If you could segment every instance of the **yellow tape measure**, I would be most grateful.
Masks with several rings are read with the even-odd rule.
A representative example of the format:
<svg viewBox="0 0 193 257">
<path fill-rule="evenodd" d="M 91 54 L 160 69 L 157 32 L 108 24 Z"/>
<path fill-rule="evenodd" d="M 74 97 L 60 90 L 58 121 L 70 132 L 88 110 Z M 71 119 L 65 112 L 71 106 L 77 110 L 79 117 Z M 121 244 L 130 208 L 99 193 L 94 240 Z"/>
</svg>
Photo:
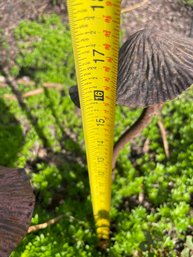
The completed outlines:
<svg viewBox="0 0 193 257">
<path fill-rule="evenodd" d="M 109 218 L 111 191 L 112 161 L 115 104 L 116 100 L 116 88 L 119 42 L 120 10 L 120 0 L 67 0 L 69 15 L 75 61 L 81 109 L 82 113 L 83 126 L 87 157 L 93 209 L 97 233 L 99 239 L 109 239 L 109 229 L 110 225 Z"/>
</svg>

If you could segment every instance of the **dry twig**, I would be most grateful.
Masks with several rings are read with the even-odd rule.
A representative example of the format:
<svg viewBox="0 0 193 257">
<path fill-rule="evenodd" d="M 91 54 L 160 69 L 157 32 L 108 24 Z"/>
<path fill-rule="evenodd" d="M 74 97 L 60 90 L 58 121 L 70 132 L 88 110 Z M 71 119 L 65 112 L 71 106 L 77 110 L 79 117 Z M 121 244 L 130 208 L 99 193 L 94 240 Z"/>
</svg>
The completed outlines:
<svg viewBox="0 0 193 257">
<path fill-rule="evenodd" d="M 27 233 L 30 233 L 35 232 L 39 230 L 47 228 L 48 226 L 56 223 L 64 216 L 62 215 L 61 215 L 57 217 L 49 220 L 47 222 L 35 225 L 29 227 Z"/>
<path fill-rule="evenodd" d="M 169 157 L 169 147 L 167 137 L 167 133 L 163 123 L 161 119 L 162 118 L 159 118 L 158 123 L 158 124 L 160 131 L 163 143 L 165 154 L 168 159 Z"/>
<path fill-rule="evenodd" d="M 32 90 L 28 92 L 23 94 L 22 97 L 22 98 L 26 98 L 32 96 L 40 94 L 44 92 L 44 89 L 42 88 L 37 88 L 39 89 Z M 63 89 L 62 85 L 51 84 L 51 83 L 47 85 L 45 84 L 42 86 L 45 88 L 54 88 L 58 90 L 62 90 Z M 17 97 L 14 95 L 9 94 L 5 94 L 4 97 L 6 99 L 13 100 L 17 100 Z"/>
<path fill-rule="evenodd" d="M 143 153 L 148 153 L 149 152 L 150 144 L 150 140 L 151 139 L 147 138 L 144 143 L 143 148 Z"/>
<path fill-rule="evenodd" d="M 58 90 L 61 90 L 65 87 L 61 84 L 57 83 L 51 83 L 47 82 L 43 84 L 43 88 L 40 88 L 35 89 L 23 94 L 22 97 L 22 98 L 26 98 L 31 96 L 40 94 L 44 92 L 44 88 L 54 88 Z M 22 78 L 14 81 L 18 84 L 22 84 L 28 86 L 34 85 L 35 83 L 31 80 L 27 78 Z M 0 87 L 6 87 L 7 85 L 6 78 L 1 76 L 0 79 Z M 14 95 L 10 94 L 6 94 L 4 95 L 5 99 L 16 100 L 17 100 L 17 97 Z"/>
<path fill-rule="evenodd" d="M 143 0 L 142 2 L 135 4 L 129 7 L 125 8 L 121 10 L 121 14 L 127 13 L 134 10 L 139 8 L 148 3 L 148 0 Z"/>
</svg>

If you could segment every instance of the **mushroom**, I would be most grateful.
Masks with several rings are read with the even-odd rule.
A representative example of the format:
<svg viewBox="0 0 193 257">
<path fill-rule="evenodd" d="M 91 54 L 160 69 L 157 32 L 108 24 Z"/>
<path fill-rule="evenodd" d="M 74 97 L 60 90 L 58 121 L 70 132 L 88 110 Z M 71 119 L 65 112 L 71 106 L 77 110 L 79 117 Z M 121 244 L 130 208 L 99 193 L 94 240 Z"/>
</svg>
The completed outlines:
<svg viewBox="0 0 193 257">
<path fill-rule="evenodd" d="M 35 200 L 33 192 L 30 183 L 26 174 L 23 169 L 12 169 L 8 168 L 0 167 L 0 257 L 8 257 L 12 251 L 22 239 L 26 233 L 31 219 L 34 207 Z"/>
<path fill-rule="evenodd" d="M 164 102 L 174 99 L 193 84 L 193 39 L 170 33 L 157 30 L 158 29 L 143 29 L 130 36 L 120 49 L 119 53 L 117 87 L 117 97 L 116 102 L 118 105 L 127 106 L 132 108 L 143 107 L 144 109 L 141 115 L 135 123 L 127 130 L 124 133 L 114 145 L 113 160 L 113 168 L 115 167 L 115 163 L 119 152 L 130 139 L 136 136 L 148 125 L 152 118 L 158 111 Z M 69 92 L 72 100 L 76 105 L 80 107 L 77 87 L 71 87 Z"/>
</svg>

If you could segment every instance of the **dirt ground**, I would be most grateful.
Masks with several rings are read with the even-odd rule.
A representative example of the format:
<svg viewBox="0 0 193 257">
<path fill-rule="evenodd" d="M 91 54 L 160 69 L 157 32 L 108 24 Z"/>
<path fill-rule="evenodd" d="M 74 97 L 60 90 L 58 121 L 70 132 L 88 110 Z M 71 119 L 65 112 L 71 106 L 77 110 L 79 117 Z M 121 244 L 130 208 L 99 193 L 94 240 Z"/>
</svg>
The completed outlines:
<svg viewBox="0 0 193 257">
<path fill-rule="evenodd" d="M 189 36 L 191 28 L 193 15 L 193 9 L 182 4 L 182 1 L 178 0 L 150 0 L 141 7 L 129 12 L 129 13 L 122 14 L 123 23 L 123 27 L 125 28 L 127 36 L 137 31 L 146 27 L 152 27 L 156 28 L 173 33 L 173 32 L 182 34 L 183 35 Z M 144 2 L 143 0 L 123 0 L 121 5 L 122 9 L 128 7 L 135 5 L 133 4 Z"/>
<path fill-rule="evenodd" d="M 142 28 L 147 27 L 156 27 L 159 29 L 171 32 L 175 32 L 187 35 L 188 37 L 190 29 L 193 15 L 193 9 L 182 4 L 182 0 L 136 0 L 122 0 L 121 5 L 122 9 L 126 7 L 131 7 L 136 4 L 146 2 L 142 7 L 133 10 L 128 13 L 122 15 L 123 25 L 126 29 L 127 33 L 130 34 Z M 53 12 L 61 15 L 66 20 L 66 11 L 67 9 L 66 4 L 66 0 L 58 0 L 54 5 L 52 0 L 46 0 L 38 1 L 40 0 L 29 1 L 17 0 L 13 1 L 9 0 L 5 1 L 4 0 L 0 0 L 0 28 L 8 31 L 17 25 L 19 21 L 26 18 L 30 19 L 34 19 L 38 16 L 44 14 Z"/>
<path fill-rule="evenodd" d="M 125 38 L 136 31 L 146 27 L 155 27 L 161 30 L 168 31 L 172 33 L 175 32 L 188 36 L 190 35 L 193 13 L 193 9 L 182 4 L 182 0 L 146 0 L 147 3 L 141 7 L 121 15 L 122 21 L 122 26 L 125 31 Z M 9 53 L 2 50 L 0 39 L 0 48 L 1 52 L 0 55 L 1 63 L 5 61 L 6 62 L 8 58 L 14 59 L 15 54 L 17 50 L 16 49 L 14 39 L 12 32 L 14 28 L 21 20 L 26 19 L 34 20 L 39 16 L 50 13 L 57 13 L 67 22 L 67 11 L 66 0 L 58 0 L 54 2 L 53 0 L 41 0 L 43 1 L 36 0 L 32 1 L 14 0 L 16 1 L 8 0 L 6 1 L 0 0 L 0 32 L 9 44 L 10 48 Z M 121 5 L 122 9 L 132 6 L 139 3 L 144 2 L 144 0 L 122 0 Z"/>
</svg>

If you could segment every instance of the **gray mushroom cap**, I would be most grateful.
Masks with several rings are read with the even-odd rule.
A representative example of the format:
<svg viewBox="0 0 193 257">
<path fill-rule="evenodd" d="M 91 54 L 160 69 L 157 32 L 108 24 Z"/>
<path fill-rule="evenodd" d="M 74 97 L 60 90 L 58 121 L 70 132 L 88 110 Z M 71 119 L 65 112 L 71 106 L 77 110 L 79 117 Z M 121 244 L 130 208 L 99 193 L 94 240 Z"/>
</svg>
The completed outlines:
<svg viewBox="0 0 193 257">
<path fill-rule="evenodd" d="M 124 105 L 130 107 L 146 107 L 152 105 L 166 102 L 175 98 L 181 94 L 185 90 L 193 84 L 193 39 L 174 34 L 153 29 L 144 29 L 135 33 L 124 43 L 119 52 L 117 88 L 117 97 L 116 101 L 118 105 Z M 80 106 L 77 87 L 71 87 L 69 92 L 72 100 L 79 108 Z"/>
</svg>

